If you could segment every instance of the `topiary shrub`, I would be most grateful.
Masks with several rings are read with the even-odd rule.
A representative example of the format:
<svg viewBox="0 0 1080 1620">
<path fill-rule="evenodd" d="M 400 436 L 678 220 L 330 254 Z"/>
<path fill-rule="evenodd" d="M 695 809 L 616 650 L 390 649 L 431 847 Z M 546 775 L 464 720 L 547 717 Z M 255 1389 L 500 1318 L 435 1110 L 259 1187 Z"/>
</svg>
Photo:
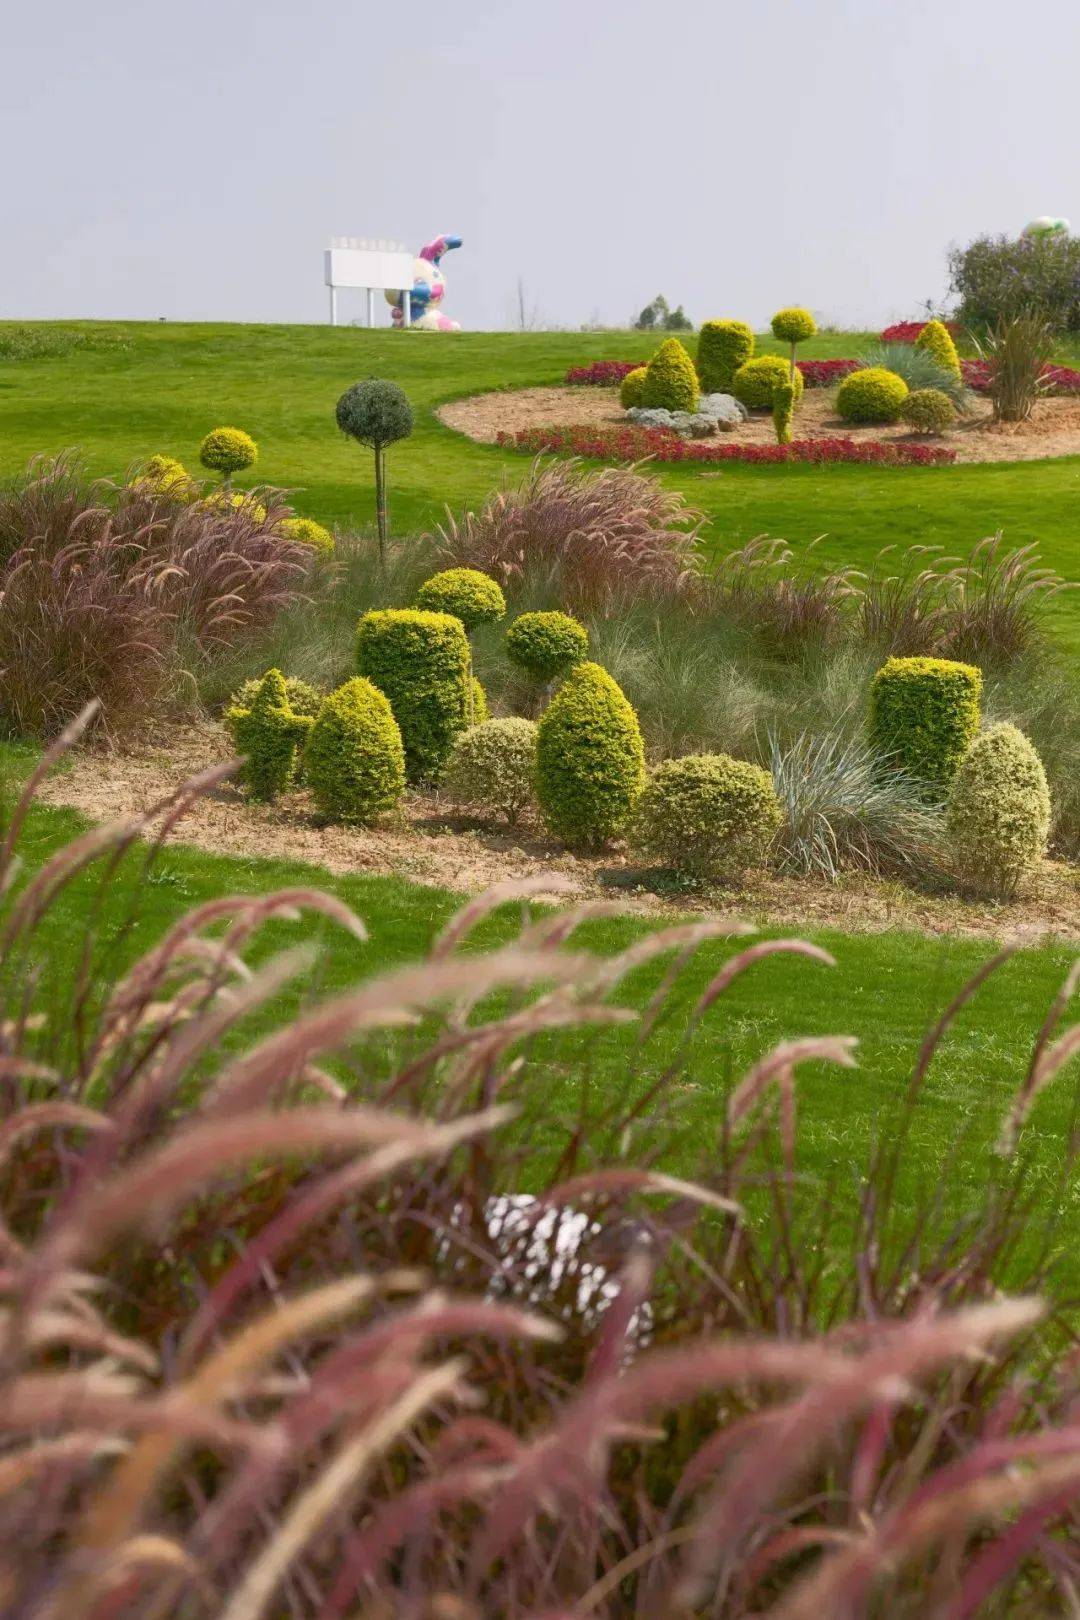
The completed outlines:
<svg viewBox="0 0 1080 1620">
<path fill-rule="evenodd" d="M 506 652 L 510 661 L 537 681 L 547 683 L 555 680 L 586 659 L 589 648 L 588 630 L 577 619 L 558 611 L 536 611 L 519 615 L 506 631 Z"/>
<path fill-rule="evenodd" d="M 206 435 L 198 448 L 200 463 L 209 470 L 221 472 L 224 488 L 229 488 L 233 474 L 249 467 L 256 462 L 258 453 L 255 441 L 245 431 L 230 427 L 219 427 Z"/>
<path fill-rule="evenodd" d="M 693 878 L 733 878 L 760 860 L 782 820 L 782 810 L 770 774 L 759 766 L 723 754 L 691 756 L 664 761 L 649 776 L 635 817 L 633 842 L 644 854 Z"/>
<path fill-rule="evenodd" d="M 255 798 L 270 801 L 277 797 L 295 778 L 299 752 L 313 723 L 309 715 L 298 714 L 289 704 L 286 682 L 279 669 L 271 669 L 256 683 L 249 707 L 234 706 L 228 709 L 225 718 L 235 748 L 244 759 L 241 778 Z"/>
<path fill-rule="evenodd" d="M 957 412 L 952 402 L 944 392 L 935 388 L 916 389 L 909 393 L 901 408 L 900 416 L 915 432 L 926 435 L 940 435 L 956 422 Z"/>
<path fill-rule="evenodd" d="M 795 306 L 780 309 L 772 318 L 771 327 L 774 336 L 780 341 L 787 343 L 790 347 L 790 358 L 789 377 L 794 378 L 796 367 L 796 353 L 798 343 L 813 337 L 817 331 L 816 321 L 808 310 Z"/>
<path fill-rule="evenodd" d="M 328 556 L 335 551 L 335 540 L 330 531 L 312 519 L 301 517 L 293 517 L 282 520 L 279 526 L 280 533 L 288 540 L 309 546 L 318 553 Z"/>
<path fill-rule="evenodd" d="M 692 361 L 684 345 L 677 338 L 670 338 L 661 344 L 647 366 L 640 404 L 646 408 L 660 408 L 676 411 L 695 412 L 698 400 L 698 378 Z"/>
<path fill-rule="evenodd" d="M 318 713 L 324 699 L 322 694 L 308 682 L 295 677 L 284 676 L 286 702 L 295 714 L 314 719 Z M 263 678 L 251 678 L 244 681 L 230 700 L 230 708 L 251 709 Z"/>
<path fill-rule="evenodd" d="M 852 372 L 840 383 L 836 403 L 838 414 L 849 422 L 890 423 L 898 420 L 908 393 L 908 385 L 896 374 L 881 367 L 871 367 Z"/>
<path fill-rule="evenodd" d="M 747 323 L 733 320 L 715 320 L 703 323 L 699 335 L 696 366 L 702 392 L 706 394 L 719 392 L 728 393 L 733 392 L 733 382 L 736 372 L 753 357 L 755 345 L 754 333 Z"/>
<path fill-rule="evenodd" d="M 996 724 L 975 738 L 962 759 L 951 789 L 947 810 L 948 841 L 958 876 L 968 885 L 1005 898 L 1012 898 L 1045 856 L 1051 815 L 1050 796 L 1043 764 L 1030 740 L 1011 723 Z"/>
<path fill-rule="evenodd" d="M 458 735 L 469 723 L 471 665 L 467 636 L 459 618 L 448 614 L 414 609 L 391 609 L 371 611 L 360 619 L 357 640 L 357 665 L 359 673 L 371 680 L 388 699 L 402 735 L 409 781 L 437 778 Z"/>
<path fill-rule="evenodd" d="M 138 472 L 129 482 L 127 488 L 164 499 L 188 501 L 194 493 L 192 482 L 186 469 L 178 459 L 162 454 L 154 454 L 143 463 Z"/>
<path fill-rule="evenodd" d="M 405 759 L 401 733 L 386 696 L 370 681 L 359 677 L 349 680 L 325 699 L 312 726 L 304 756 L 304 772 L 310 791 L 321 814 L 329 820 L 366 825 L 395 806 L 405 788 Z"/>
<path fill-rule="evenodd" d="M 633 369 L 624 377 L 620 386 L 620 402 L 624 409 L 629 409 L 643 405 L 642 401 L 647 373 L 647 366 L 642 365 Z"/>
<path fill-rule="evenodd" d="M 792 426 L 795 404 L 795 389 L 789 380 L 777 386 L 773 398 L 772 413 L 777 442 L 781 444 L 789 444 L 792 439 Z"/>
<path fill-rule="evenodd" d="M 645 781 L 644 750 L 637 715 L 612 677 L 596 663 L 584 662 L 569 673 L 538 722 L 536 793 L 548 830 L 572 847 L 595 849 L 627 827 Z"/>
<path fill-rule="evenodd" d="M 420 586 L 416 598 L 417 608 L 450 614 L 460 619 L 468 633 L 481 624 L 497 622 L 506 615 L 506 602 L 501 587 L 491 576 L 471 568 L 459 567 L 445 570 L 432 576 Z"/>
<path fill-rule="evenodd" d="M 764 355 L 747 362 L 736 371 L 732 385 L 732 392 L 749 410 L 771 410 L 777 388 L 790 383 L 795 390 L 793 403 L 797 406 L 802 397 L 804 383 L 801 372 L 796 369 L 793 380 L 790 374 L 788 363 L 779 355 Z"/>
<path fill-rule="evenodd" d="M 962 369 L 954 341 L 947 327 L 940 320 L 930 320 L 925 325 L 915 341 L 915 347 L 929 353 L 940 367 L 958 380 L 962 378 Z"/>
<path fill-rule="evenodd" d="M 444 773 L 442 786 L 452 800 L 487 814 L 495 813 L 513 826 L 534 799 L 537 750 L 537 725 L 531 720 L 513 717 L 485 720 L 475 725 L 456 740 Z"/>
<path fill-rule="evenodd" d="M 402 389 L 390 381 L 370 379 L 353 385 L 340 396 L 336 408 L 336 420 L 340 431 L 373 449 L 375 466 L 376 508 L 380 562 L 385 570 L 388 536 L 388 514 L 385 471 L 385 451 L 389 445 L 409 436 L 413 428 L 413 416 L 410 404 Z"/>
<path fill-rule="evenodd" d="M 968 746 L 978 731 L 982 685 L 981 671 L 972 665 L 930 657 L 892 657 L 878 670 L 872 682 L 870 700 L 870 731 L 876 751 L 900 767 L 938 796 L 947 792 Z"/>
<path fill-rule="evenodd" d="M 490 711 L 486 693 L 479 679 L 473 675 L 470 679 L 470 686 L 469 691 L 470 697 L 467 724 L 471 727 L 482 725 L 490 719 Z"/>
</svg>

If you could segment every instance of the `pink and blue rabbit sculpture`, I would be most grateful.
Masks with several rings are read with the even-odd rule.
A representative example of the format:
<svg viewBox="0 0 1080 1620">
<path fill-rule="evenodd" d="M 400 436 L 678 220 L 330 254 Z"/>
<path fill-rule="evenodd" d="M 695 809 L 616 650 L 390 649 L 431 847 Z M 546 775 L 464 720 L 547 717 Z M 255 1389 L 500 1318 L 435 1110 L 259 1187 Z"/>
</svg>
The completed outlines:
<svg viewBox="0 0 1080 1620">
<path fill-rule="evenodd" d="M 438 308 L 445 291 L 445 279 L 439 266 L 443 253 L 461 246 L 462 240 L 459 236 L 443 235 L 424 246 L 413 263 L 413 284 L 410 292 L 387 290 L 385 296 L 392 307 L 392 319 L 396 327 L 403 327 L 403 299 L 408 295 L 411 325 L 417 329 L 449 332 L 460 330 L 460 324 L 448 318 Z"/>
</svg>

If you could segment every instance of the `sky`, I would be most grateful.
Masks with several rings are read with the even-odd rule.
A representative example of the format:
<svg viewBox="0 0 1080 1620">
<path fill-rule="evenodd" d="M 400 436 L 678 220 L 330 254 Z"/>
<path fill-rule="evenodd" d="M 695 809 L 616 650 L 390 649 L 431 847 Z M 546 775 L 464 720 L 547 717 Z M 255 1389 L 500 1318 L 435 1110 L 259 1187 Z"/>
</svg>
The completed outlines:
<svg viewBox="0 0 1080 1620">
<path fill-rule="evenodd" d="M 0 317 L 322 322 L 328 318 L 321 252 L 335 234 L 397 239 L 416 249 L 439 233 L 461 235 L 463 247 L 445 258 L 445 312 L 472 330 L 515 327 L 520 279 L 528 322 L 542 326 L 623 325 L 659 291 L 693 318 L 739 317 L 761 327 L 780 304 L 805 303 L 822 321 L 864 328 L 915 315 L 947 294 L 947 249 L 985 232 L 1016 234 L 1036 214 L 1065 215 L 1080 231 L 1080 9 L 1073 0 L 688 0 L 443 0 L 437 3 L 197 0 L 41 0 L 8 9 L 0 43 L 0 174 L 2 182 Z M 361 315 L 361 294 L 342 295 L 343 319 Z"/>
</svg>

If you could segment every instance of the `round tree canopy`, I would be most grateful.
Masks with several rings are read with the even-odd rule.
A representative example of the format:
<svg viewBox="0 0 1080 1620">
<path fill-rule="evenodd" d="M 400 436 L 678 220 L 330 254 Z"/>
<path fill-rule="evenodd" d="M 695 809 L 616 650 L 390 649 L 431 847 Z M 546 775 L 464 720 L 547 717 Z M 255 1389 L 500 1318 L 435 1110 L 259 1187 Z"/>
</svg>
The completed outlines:
<svg viewBox="0 0 1080 1620">
<path fill-rule="evenodd" d="M 337 401 L 336 420 L 342 431 L 362 443 L 377 449 L 409 436 L 413 427 L 412 411 L 407 397 L 399 386 L 387 380 L 371 379 L 353 384 Z"/>
</svg>

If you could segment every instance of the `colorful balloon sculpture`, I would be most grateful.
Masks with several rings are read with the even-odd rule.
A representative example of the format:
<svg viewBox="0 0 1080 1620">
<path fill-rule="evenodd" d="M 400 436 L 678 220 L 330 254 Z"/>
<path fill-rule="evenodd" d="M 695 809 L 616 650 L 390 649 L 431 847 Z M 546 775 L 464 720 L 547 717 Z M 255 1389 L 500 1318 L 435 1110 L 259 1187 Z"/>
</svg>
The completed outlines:
<svg viewBox="0 0 1080 1620">
<path fill-rule="evenodd" d="M 1059 217 L 1047 216 L 1040 216 L 1027 224 L 1022 233 L 1024 238 L 1036 238 L 1066 235 L 1070 234 L 1070 226 L 1068 220 Z"/>
<path fill-rule="evenodd" d="M 410 292 L 386 290 L 385 297 L 392 307 L 392 319 L 396 327 L 404 326 L 403 306 L 404 298 L 409 297 L 410 324 L 421 330 L 446 331 L 460 331 L 460 324 L 448 318 L 438 308 L 445 292 L 445 279 L 439 266 L 443 253 L 462 246 L 462 238 L 450 235 L 443 235 L 424 246 L 413 263 L 413 284 Z"/>
</svg>

